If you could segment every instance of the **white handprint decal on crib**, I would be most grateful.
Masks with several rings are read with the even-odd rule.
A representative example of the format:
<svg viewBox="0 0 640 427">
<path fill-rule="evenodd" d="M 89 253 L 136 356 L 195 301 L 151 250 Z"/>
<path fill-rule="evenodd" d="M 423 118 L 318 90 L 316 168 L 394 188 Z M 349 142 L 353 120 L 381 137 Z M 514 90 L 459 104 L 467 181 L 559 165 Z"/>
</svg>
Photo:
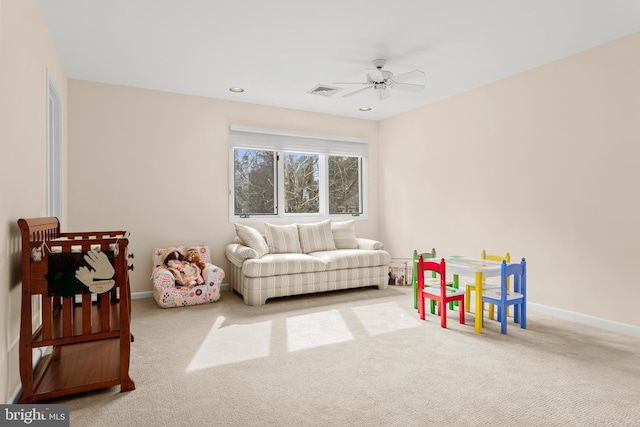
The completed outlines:
<svg viewBox="0 0 640 427">
<path fill-rule="evenodd" d="M 115 271 L 108 258 L 103 252 L 93 249 L 84 256 L 85 261 L 94 269 L 92 270 L 85 266 L 80 267 L 76 272 L 75 277 L 90 289 L 91 293 L 103 293 L 108 291 L 116 284 L 113 278 Z"/>
</svg>

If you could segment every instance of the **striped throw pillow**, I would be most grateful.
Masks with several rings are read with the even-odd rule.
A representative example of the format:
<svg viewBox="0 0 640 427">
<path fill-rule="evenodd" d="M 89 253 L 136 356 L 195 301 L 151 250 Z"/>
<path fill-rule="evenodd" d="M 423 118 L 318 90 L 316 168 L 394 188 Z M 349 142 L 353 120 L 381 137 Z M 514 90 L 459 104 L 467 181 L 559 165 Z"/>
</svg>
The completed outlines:
<svg viewBox="0 0 640 427">
<path fill-rule="evenodd" d="M 303 253 L 308 253 L 320 251 L 334 250 L 336 249 L 329 219 L 317 223 L 307 224 L 298 224 L 298 230 L 301 248 Z"/>
<path fill-rule="evenodd" d="M 354 220 L 347 220 L 349 221 L 335 222 L 331 222 L 331 228 L 335 245 L 337 249 L 358 249 L 358 242 L 356 238 L 355 229 L 355 224 Z"/>
<path fill-rule="evenodd" d="M 269 253 L 269 249 L 265 240 L 259 232 L 259 231 L 252 227 L 246 226 L 236 223 L 235 225 L 237 237 L 239 238 L 243 245 L 255 250 L 259 258 Z"/>
<path fill-rule="evenodd" d="M 302 253 L 299 241 L 298 229 L 296 224 L 286 225 L 278 225 L 267 223 L 265 223 L 265 234 L 269 252 L 273 254 L 284 253 Z"/>
</svg>

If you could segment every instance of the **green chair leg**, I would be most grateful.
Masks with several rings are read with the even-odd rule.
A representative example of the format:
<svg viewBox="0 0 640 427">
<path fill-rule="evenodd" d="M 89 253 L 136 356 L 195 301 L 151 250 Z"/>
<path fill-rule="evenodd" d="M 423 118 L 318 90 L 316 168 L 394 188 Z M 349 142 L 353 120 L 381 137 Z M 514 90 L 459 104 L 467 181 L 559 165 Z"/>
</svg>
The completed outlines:
<svg viewBox="0 0 640 427">
<path fill-rule="evenodd" d="M 453 286 L 455 289 L 459 289 L 459 278 L 457 274 L 453 276 L 454 278 L 454 282 Z M 453 309 L 454 306 L 459 306 L 459 301 L 449 302 L 449 309 Z"/>
</svg>

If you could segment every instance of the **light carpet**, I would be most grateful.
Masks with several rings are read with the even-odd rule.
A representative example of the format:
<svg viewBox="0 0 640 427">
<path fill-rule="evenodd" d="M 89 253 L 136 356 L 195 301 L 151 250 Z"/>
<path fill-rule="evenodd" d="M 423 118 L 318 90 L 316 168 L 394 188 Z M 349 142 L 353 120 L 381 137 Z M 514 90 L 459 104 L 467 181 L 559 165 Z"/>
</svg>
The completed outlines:
<svg viewBox="0 0 640 427">
<path fill-rule="evenodd" d="M 131 376 L 136 383 L 135 391 L 120 393 L 116 387 L 51 401 L 70 404 L 71 426 L 512 426 L 640 426 L 640 339 L 579 324 L 530 311 L 526 331 L 510 321 L 507 335 L 502 335 L 497 321 L 486 320 L 483 334 L 474 333 L 474 314 L 468 315 L 464 326 L 458 323 L 458 311 L 448 311 L 448 329 L 441 329 L 439 317 L 430 315 L 422 322 L 413 307 L 411 287 L 390 287 L 385 290 L 369 288 L 271 300 L 263 307 L 247 307 L 239 295 L 224 291 L 218 303 L 173 309 L 159 309 L 153 299 L 133 300 Z"/>
</svg>

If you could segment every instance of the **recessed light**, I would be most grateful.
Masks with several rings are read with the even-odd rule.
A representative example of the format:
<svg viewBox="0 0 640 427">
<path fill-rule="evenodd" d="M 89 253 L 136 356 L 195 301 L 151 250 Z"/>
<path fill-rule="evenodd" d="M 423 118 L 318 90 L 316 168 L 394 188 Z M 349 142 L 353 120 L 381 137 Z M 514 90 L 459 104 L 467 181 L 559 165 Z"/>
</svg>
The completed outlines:
<svg viewBox="0 0 640 427">
<path fill-rule="evenodd" d="M 233 87 L 229 88 L 230 91 L 235 93 L 239 93 L 244 92 L 244 89 L 239 87 Z"/>
<path fill-rule="evenodd" d="M 359 110 L 364 112 L 369 111 L 371 111 L 371 108 L 369 107 L 363 107 L 359 108 Z"/>
</svg>

